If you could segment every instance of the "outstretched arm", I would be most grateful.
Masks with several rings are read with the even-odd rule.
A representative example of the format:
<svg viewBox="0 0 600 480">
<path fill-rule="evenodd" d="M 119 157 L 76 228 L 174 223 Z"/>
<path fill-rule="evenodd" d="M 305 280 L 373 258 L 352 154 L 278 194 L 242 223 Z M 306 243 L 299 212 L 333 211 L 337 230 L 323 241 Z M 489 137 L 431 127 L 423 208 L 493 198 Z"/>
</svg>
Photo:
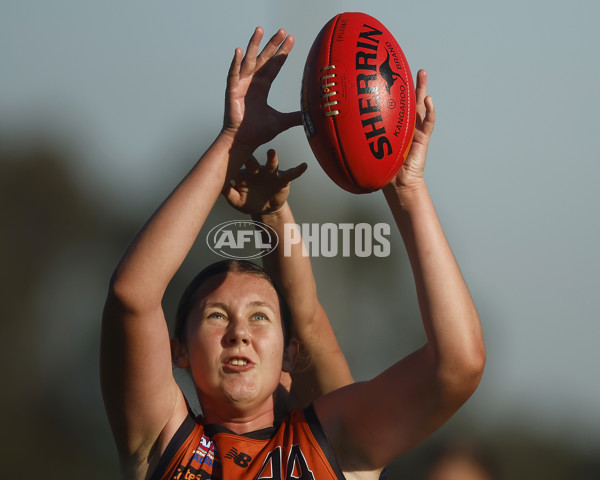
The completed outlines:
<svg viewBox="0 0 600 480">
<path fill-rule="evenodd" d="M 317 411 L 338 455 L 345 463 L 342 467 L 345 471 L 366 470 L 377 470 L 405 451 L 426 438 L 451 416 L 472 394 L 479 382 L 485 360 L 485 352 L 478 315 L 464 280 L 444 234 L 423 178 L 426 153 L 435 120 L 433 101 L 427 94 L 426 71 L 419 71 L 417 82 L 417 125 L 411 150 L 404 165 L 393 181 L 384 188 L 384 194 L 402 236 L 412 267 L 422 319 L 427 337 L 427 344 L 393 366 L 371 381 L 361 384 L 355 384 L 317 402 Z"/>
<path fill-rule="evenodd" d="M 320 396 L 353 382 L 346 360 L 340 348 L 328 318 L 318 299 L 317 289 L 309 257 L 301 240 L 284 245 L 285 240 L 291 236 L 285 228 L 297 228 L 292 211 L 287 201 L 290 183 L 306 170 L 306 163 L 285 171 L 279 170 L 278 156 L 274 150 L 270 150 L 264 167 L 253 157 L 246 162 L 246 167 L 234 177 L 234 183 L 227 186 L 224 193 L 231 205 L 244 213 L 250 214 L 254 220 L 262 222 L 273 228 L 280 239 L 279 245 L 274 251 L 263 257 L 264 267 L 278 282 L 291 309 L 294 335 L 300 342 L 300 357 L 292 373 L 292 382 L 288 403 L 290 407 L 304 407 Z M 296 232 L 293 239 L 300 239 L 300 232 Z M 283 377 L 282 383 L 289 379 Z"/>
<path fill-rule="evenodd" d="M 233 172 L 237 172 L 255 148 L 291 126 L 300 124 L 300 114 L 283 114 L 267 106 L 267 96 L 271 84 L 293 46 L 293 39 L 282 30 L 276 32 L 259 55 L 259 47 L 263 34 L 262 28 L 257 28 L 249 43 L 245 57 L 241 49 L 236 49 L 227 80 L 224 126 L 215 141 L 144 226 L 127 249 L 111 280 L 102 323 L 101 360 L 101 382 L 105 404 L 120 456 L 123 469 L 135 471 L 136 476 L 147 470 L 151 453 L 159 455 L 188 411 L 185 400 L 173 377 L 169 336 L 161 305 L 162 298 L 167 286 L 187 255 L 216 200 Z"/>
</svg>

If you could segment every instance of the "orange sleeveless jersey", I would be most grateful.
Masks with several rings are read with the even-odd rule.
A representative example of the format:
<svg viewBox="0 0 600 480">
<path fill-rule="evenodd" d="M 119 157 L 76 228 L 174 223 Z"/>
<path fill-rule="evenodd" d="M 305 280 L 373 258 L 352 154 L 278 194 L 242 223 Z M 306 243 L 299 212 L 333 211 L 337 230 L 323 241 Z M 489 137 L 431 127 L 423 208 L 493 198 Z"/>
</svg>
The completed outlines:
<svg viewBox="0 0 600 480">
<path fill-rule="evenodd" d="M 276 427 L 240 435 L 218 426 L 204 426 L 191 416 L 186 419 L 176 433 L 165 451 L 151 480 L 334 480 L 343 480 L 344 477 L 327 440 L 312 406 L 304 410 L 294 410 Z"/>
</svg>

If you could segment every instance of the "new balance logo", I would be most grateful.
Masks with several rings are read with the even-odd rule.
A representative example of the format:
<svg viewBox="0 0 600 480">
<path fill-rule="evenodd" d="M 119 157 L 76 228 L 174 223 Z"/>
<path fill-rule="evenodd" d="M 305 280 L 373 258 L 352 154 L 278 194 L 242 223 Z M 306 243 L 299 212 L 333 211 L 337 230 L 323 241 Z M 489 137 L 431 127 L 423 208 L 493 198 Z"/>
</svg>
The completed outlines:
<svg viewBox="0 0 600 480">
<path fill-rule="evenodd" d="M 226 454 L 224 458 L 233 460 L 235 464 L 243 468 L 247 468 L 252 460 L 252 457 L 246 453 L 240 452 L 234 447 Z"/>
</svg>

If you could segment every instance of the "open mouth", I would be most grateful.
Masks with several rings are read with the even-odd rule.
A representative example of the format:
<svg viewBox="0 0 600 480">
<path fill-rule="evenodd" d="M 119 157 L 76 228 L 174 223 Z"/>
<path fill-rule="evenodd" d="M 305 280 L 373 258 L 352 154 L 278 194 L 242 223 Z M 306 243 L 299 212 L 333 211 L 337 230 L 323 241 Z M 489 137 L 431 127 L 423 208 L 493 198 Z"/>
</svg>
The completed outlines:
<svg viewBox="0 0 600 480">
<path fill-rule="evenodd" d="M 237 366 L 244 366 L 248 364 L 249 363 L 246 359 L 240 358 L 231 358 L 227 363 L 227 364 Z"/>
<path fill-rule="evenodd" d="M 240 356 L 233 356 L 226 359 L 224 363 L 224 367 L 226 371 L 235 372 L 240 372 L 245 371 L 252 368 L 254 364 L 249 358 Z"/>
</svg>

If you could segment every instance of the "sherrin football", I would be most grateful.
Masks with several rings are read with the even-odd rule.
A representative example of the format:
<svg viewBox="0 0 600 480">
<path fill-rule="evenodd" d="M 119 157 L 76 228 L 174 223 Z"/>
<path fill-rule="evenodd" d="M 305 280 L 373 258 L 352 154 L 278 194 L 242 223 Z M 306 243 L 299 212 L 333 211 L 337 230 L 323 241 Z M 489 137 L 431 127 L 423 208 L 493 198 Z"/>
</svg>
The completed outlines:
<svg viewBox="0 0 600 480">
<path fill-rule="evenodd" d="M 340 187 L 352 193 L 368 193 L 379 189 L 391 181 L 402 165 L 411 146 L 415 124 L 415 98 L 414 85 L 408 63 L 398 43 L 382 23 L 367 14 L 354 12 L 338 14 L 325 25 L 315 40 L 308 55 L 303 74 L 301 104 L 305 131 L 314 154 L 324 171 Z"/>
</svg>

